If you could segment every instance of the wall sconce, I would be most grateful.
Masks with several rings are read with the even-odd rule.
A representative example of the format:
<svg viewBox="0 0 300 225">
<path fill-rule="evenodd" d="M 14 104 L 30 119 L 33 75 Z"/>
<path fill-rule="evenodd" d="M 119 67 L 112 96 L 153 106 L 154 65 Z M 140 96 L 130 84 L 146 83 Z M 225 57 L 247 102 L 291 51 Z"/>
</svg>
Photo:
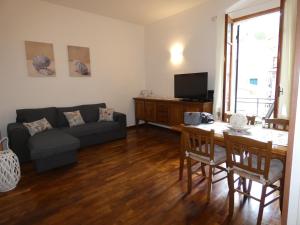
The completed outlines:
<svg viewBox="0 0 300 225">
<path fill-rule="evenodd" d="M 172 64 L 177 65 L 181 64 L 183 60 L 183 45 L 179 43 L 176 43 L 171 47 L 170 52 L 171 56 L 171 60 Z"/>
</svg>

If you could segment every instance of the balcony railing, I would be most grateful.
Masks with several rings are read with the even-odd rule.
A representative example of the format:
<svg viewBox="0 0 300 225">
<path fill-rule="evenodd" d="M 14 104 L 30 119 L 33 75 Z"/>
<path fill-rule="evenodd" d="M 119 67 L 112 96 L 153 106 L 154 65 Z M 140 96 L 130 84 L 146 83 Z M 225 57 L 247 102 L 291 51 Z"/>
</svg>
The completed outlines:
<svg viewBox="0 0 300 225">
<path fill-rule="evenodd" d="M 249 115 L 254 115 L 260 117 L 260 118 L 265 117 L 274 103 L 274 99 L 272 98 L 237 98 L 237 112 Z"/>
</svg>

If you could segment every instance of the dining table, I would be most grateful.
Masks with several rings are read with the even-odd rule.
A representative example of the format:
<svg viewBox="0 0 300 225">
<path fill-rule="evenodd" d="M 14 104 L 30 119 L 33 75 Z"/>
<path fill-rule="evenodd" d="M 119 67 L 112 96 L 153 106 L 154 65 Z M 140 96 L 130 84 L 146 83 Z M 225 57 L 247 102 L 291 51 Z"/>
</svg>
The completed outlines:
<svg viewBox="0 0 300 225">
<path fill-rule="evenodd" d="M 224 139 L 223 132 L 227 132 L 232 135 L 242 136 L 245 137 L 250 138 L 254 140 L 265 142 L 272 141 L 273 148 L 272 149 L 272 158 L 281 160 L 285 166 L 286 157 L 288 149 L 288 131 L 266 128 L 261 124 L 251 125 L 247 126 L 247 129 L 237 130 L 232 129 L 229 123 L 224 122 L 220 121 L 214 121 L 216 122 L 206 124 L 194 125 L 189 126 L 209 131 L 214 129 L 215 134 L 214 139 L 215 137 L 215 144 L 225 147 L 225 143 Z M 183 134 L 181 137 L 181 144 L 180 165 L 179 178 L 181 179 L 183 174 L 185 155 L 185 148 Z M 182 126 L 176 128 L 180 132 L 180 127 L 185 125 L 180 125 Z"/>
</svg>

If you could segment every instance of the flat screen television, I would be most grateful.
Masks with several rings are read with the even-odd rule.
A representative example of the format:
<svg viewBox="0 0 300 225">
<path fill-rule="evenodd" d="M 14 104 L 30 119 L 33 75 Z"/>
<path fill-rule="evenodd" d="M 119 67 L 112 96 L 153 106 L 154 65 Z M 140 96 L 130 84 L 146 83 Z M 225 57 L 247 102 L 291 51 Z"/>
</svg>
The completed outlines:
<svg viewBox="0 0 300 225">
<path fill-rule="evenodd" d="M 207 99 L 208 74 L 207 72 L 203 72 L 199 73 L 181 74 L 174 75 L 174 92 L 175 98 L 202 100 L 203 100 Z"/>
</svg>

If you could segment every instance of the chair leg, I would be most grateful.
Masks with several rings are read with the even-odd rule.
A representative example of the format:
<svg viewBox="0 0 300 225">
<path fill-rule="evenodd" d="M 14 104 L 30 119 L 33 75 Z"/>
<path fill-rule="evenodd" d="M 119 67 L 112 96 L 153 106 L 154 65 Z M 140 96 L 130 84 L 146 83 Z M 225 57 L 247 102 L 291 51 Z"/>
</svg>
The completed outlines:
<svg viewBox="0 0 300 225">
<path fill-rule="evenodd" d="M 182 180 L 184 168 L 184 162 L 185 158 L 184 154 L 181 153 L 180 159 L 179 174 L 179 180 Z"/>
<path fill-rule="evenodd" d="M 242 183 L 243 192 L 247 192 L 247 183 L 246 178 L 242 177 L 241 179 Z"/>
<path fill-rule="evenodd" d="M 238 185 L 237 189 L 241 190 L 242 182 L 242 178 L 240 176 L 238 180 Z"/>
<path fill-rule="evenodd" d="M 257 221 L 257 225 L 261 225 L 262 218 L 263 214 L 264 207 L 266 194 L 267 186 L 265 185 L 263 185 L 261 196 L 261 198 L 260 203 L 258 216 Z"/>
<path fill-rule="evenodd" d="M 241 177 L 242 187 L 243 190 L 242 191 L 246 193 L 248 193 L 247 184 L 247 179 L 243 177 Z M 249 197 L 247 195 L 244 195 L 244 200 L 245 200 Z"/>
<path fill-rule="evenodd" d="M 280 208 L 282 214 L 283 201 L 283 197 L 284 185 L 284 178 L 281 178 L 280 181 L 280 199 L 279 197 L 280 203 Z"/>
<path fill-rule="evenodd" d="M 228 188 L 230 186 L 229 183 L 229 174 L 228 170 L 226 170 L 227 176 L 227 182 Z M 226 161 L 226 168 L 228 168 L 228 165 Z"/>
<path fill-rule="evenodd" d="M 201 171 L 203 176 L 206 177 L 205 164 L 201 163 Z"/>
<path fill-rule="evenodd" d="M 179 180 L 182 180 L 183 176 L 184 166 L 184 162 L 186 158 L 185 151 L 185 139 L 183 134 L 181 134 L 180 153 L 180 159 L 179 174 Z"/>
<path fill-rule="evenodd" d="M 233 173 L 231 170 L 228 175 L 228 179 L 229 191 L 229 218 L 231 219 L 233 215 L 234 207 L 234 180 Z"/>
<path fill-rule="evenodd" d="M 208 183 L 207 181 L 208 186 L 207 189 L 208 187 L 207 194 L 207 200 L 208 204 L 210 202 L 210 198 L 212 185 L 212 179 L 214 167 L 213 167 L 209 165 L 209 170 L 208 179 Z"/>
<path fill-rule="evenodd" d="M 187 163 L 188 179 L 188 193 L 191 193 L 192 187 L 192 167 L 191 158 L 188 157 L 187 159 Z"/>
<path fill-rule="evenodd" d="M 249 179 L 248 187 L 247 192 L 250 196 L 252 185 L 252 180 Z"/>
</svg>

